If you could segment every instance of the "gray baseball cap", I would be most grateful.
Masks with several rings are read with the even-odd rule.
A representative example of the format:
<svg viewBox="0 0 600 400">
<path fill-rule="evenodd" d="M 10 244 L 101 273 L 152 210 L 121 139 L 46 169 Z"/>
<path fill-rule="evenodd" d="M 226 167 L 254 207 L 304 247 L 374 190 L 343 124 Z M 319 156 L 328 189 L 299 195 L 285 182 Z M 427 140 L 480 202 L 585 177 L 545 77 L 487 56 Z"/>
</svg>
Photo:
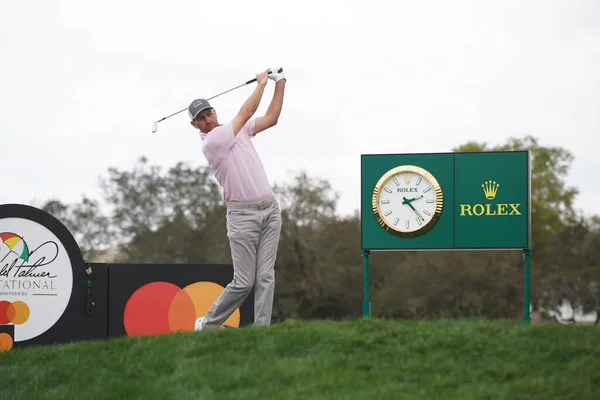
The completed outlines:
<svg viewBox="0 0 600 400">
<path fill-rule="evenodd" d="M 192 102 L 188 108 L 188 113 L 191 120 L 194 120 L 200 112 L 206 109 L 213 109 L 213 108 L 206 99 L 197 99 L 193 101 Z"/>
</svg>

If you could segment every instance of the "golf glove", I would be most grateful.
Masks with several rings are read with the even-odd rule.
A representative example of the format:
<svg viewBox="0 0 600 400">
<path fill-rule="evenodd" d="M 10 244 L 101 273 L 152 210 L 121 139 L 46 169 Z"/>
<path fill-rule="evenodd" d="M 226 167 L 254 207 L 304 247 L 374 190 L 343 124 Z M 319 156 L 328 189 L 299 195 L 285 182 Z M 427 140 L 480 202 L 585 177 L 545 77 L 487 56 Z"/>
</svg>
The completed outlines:
<svg viewBox="0 0 600 400">
<path fill-rule="evenodd" d="M 271 79 L 277 82 L 282 79 L 286 79 L 282 71 L 281 73 L 275 72 L 278 70 L 276 69 L 270 69 L 270 73 L 268 75 L 269 79 Z"/>
</svg>

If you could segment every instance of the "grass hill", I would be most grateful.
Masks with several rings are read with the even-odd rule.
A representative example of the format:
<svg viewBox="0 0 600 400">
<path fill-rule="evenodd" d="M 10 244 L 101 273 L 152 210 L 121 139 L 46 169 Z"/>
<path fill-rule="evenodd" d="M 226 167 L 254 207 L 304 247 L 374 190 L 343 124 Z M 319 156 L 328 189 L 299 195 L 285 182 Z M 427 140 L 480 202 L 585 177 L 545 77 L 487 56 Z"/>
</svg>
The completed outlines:
<svg viewBox="0 0 600 400">
<path fill-rule="evenodd" d="M 596 326 L 526 325 L 519 321 L 460 320 L 456 321 L 400 321 L 372 319 L 335 322 L 330 321 L 288 322 L 265 328 L 251 327 L 196 333 L 181 333 L 163 336 L 112 339 L 106 341 L 75 343 L 44 347 L 19 348 L 0 354 L 0 399 L 158 399 L 162 400 L 179 399 L 424 399 L 600 399 L 600 329 Z"/>
</svg>

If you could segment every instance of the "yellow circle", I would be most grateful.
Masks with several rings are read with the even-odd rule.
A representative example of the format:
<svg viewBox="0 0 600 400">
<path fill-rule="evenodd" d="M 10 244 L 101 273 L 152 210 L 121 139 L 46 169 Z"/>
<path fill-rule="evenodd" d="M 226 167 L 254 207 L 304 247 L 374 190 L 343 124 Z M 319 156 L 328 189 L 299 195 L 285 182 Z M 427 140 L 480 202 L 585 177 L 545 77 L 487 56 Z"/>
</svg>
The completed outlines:
<svg viewBox="0 0 600 400">
<path fill-rule="evenodd" d="M 223 286 L 213 282 L 204 281 L 191 284 L 183 289 L 191 298 L 195 308 L 197 318 L 205 316 L 213 304 L 224 290 Z M 238 307 L 223 324 L 224 325 L 235 327 L 239 327 L 240 321 L 240 312 Z"/>
<path fill-rule="evenodd" d="M 7 351 L 11 350 L 13 346 L 13 341 L 11 336 L 7 333 L 0 333 L 0 352 Z"/>
<path fill-rule="evenodd" d="M 30 314 L 30 310 L 28 306 L 25 302 L 21 301 L 14 301 L 9 307 L 7 311 L 9 319 L 12 323 L 16 325 L 20 325 L 26 322 L 29 318 Z"/>
</svg>

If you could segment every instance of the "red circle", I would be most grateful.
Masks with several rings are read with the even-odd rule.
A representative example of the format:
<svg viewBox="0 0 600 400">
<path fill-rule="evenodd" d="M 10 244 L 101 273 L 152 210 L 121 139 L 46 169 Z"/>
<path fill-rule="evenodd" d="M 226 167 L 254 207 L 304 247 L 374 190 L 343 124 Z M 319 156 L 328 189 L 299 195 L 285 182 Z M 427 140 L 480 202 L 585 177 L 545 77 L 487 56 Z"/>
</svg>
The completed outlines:
<svg viewBox="0 0 600 400">
<path fill-rule="evenodd" d="M 11 304 L 11 302 L 7 301 L 0 301 L 0 324 L 8 324 L 12 321 L 11 320 L 8 315 L 8 310 Z"/>
<path fill-rule="evenodd" d="M 166 334 L 171 332 L 171 328 L 169 322 L 169 310 L 171 303 L 181 288 L 169 282 L 151 282 L 137 289 L 129 299 L 125 307 L 124 314 L 124 325 L 128 336 L 159 334 Z"/>
</svg>

